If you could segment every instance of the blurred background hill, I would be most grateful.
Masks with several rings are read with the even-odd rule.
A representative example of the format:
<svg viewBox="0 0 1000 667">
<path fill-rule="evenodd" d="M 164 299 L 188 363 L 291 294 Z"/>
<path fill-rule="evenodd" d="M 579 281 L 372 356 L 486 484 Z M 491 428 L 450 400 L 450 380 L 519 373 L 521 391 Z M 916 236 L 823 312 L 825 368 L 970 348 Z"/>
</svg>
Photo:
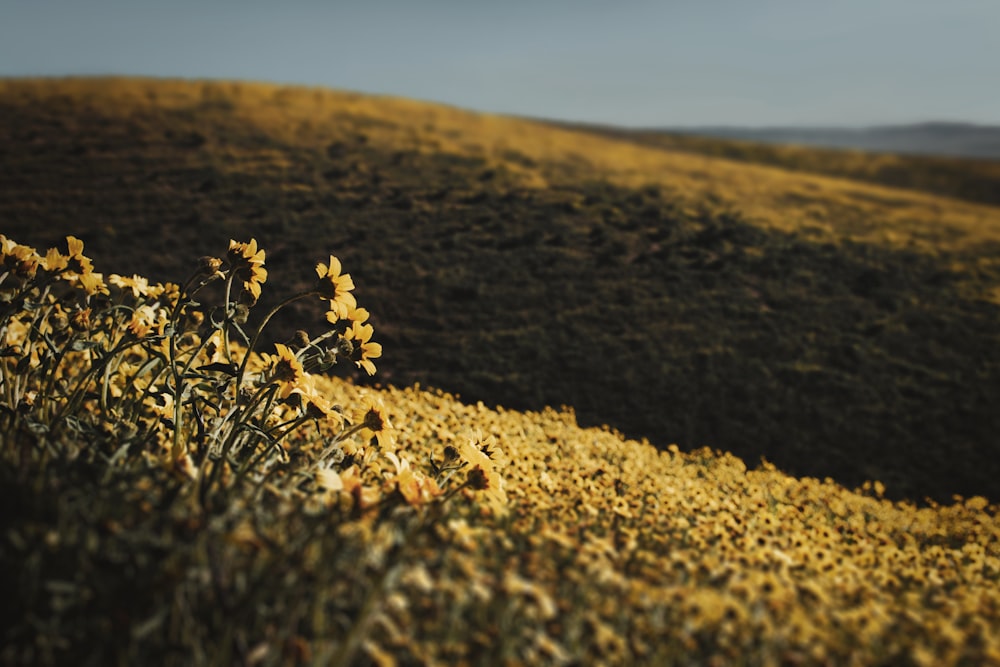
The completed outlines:
<svg viewBox="0 0 1000 667">
<path fill-rule="evenodd" d="M 855 128 L 776 127 L 772 128 L 726 127 L 661 128 L 662 131 L 722 138 L 740 139 L 764 143 L 801 145 L 860 150 L 872 152 L 959 157 L 1000 160 L 1000 127 L 955 122 L 926 122 L 917 124 Z"/>
<path fill-rule="evenodd" d="M 928 192 L 989 204 L 1000 204 L 1000 128 L 957 124 L 931 124 L 864 130 L 837 129 L 823 130 L 794 129 L 712 128 L 681 130 L 646 130 L 588 124 L 550 121 L 553 125 L 591 132 L 644 145 L 738 160 Z"/>
</svg>

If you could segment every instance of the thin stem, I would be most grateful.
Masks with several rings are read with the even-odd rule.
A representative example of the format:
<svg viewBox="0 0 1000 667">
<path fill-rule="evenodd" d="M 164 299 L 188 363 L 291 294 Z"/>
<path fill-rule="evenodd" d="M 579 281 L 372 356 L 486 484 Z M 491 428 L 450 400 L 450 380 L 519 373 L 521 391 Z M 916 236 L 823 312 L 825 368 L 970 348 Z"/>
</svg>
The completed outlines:
<svg viewBox="0 0 1000 667">
<path fill-rule="evenodd" d="M 298 300 L 312 295 L 312 292 L 306 292 L 289 297 L 272 308 L 264 318 L 251 339 L 248 350 L 241 363 L 237 375 L 237 388 L 241 386 L 243 377 L 250 357 L 254 350 L 263 330 L 275 314 L 284 307 Z"/>
<path fill-rule="evenodd" d="M 231 269 L 227 276 L 224 293 L 224 299 L 226 318 L 227 324 L 231 316 L 230 307 L 231 286 L 235 276 L 235 270 Z M 229 338 L 228 326 L 223 326 L 223 337 L 224 351 L 227 359 L 231 365 L 233 361 Z"/>
</svg>

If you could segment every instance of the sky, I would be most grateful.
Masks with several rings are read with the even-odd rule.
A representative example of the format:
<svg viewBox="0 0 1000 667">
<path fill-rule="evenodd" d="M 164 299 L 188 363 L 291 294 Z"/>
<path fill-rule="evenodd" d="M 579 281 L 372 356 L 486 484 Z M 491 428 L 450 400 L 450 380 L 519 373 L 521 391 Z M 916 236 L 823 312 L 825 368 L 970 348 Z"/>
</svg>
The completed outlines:
<svg viewBox="0 0 1000 667">
<path fill-rule="evenodd" d="M 261 81 L 326 87 L 441 102 L 468 109 L 554 119 L 646 127 L 743 126 L 859 126 L 934 121 L 1000 124 L 1000 0 L 659 0 L 352 0 L 0 0 L 0 77 L 87 75 L 123 75 Z"/>
</svg>

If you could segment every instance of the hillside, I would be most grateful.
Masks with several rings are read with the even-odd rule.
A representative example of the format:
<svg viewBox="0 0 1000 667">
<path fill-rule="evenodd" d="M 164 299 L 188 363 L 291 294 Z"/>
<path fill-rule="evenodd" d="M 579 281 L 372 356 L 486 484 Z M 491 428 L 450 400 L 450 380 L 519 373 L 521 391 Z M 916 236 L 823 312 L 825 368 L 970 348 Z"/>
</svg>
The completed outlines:
<svg viewBox="0 0 1000 667">
<path fill-rule="evenodd" d="M 417 382 L 459 393 L 463 399 L 523 410 L 571 404 L 584 425 L 609 424 L 629 435 L 688 450 L 703 446 L 730 451 L 755 466 L 761 455 L 792 474 L 834 478 L 850 487 L 879 478 L 891 497 L 950 499 L 952 493 L 1000 498 L 1000 411 L 1000 209 L 927 194 L 648 147 L 514 119 L 472 114 L 445 107 L 321 90 L 229 83 L 128 80 L 56 80 L 0 82 L 0 233 L 39 247 L 55 245 L 69 232 L 81 238 L 100 267 L 162 280 L 185 274 L 190 258 L 217 252 L 231 238 L 258 238 L 287 293 L 309 280 L 315 256 L 333 252 L 352 273 L 386 351 L 379 378 L 400 387 Z M 309 311 L 294 308 L 281 336 L 288 337 Z"/>
<path fill-rule="evenodd" d="M 970 147 L 953 152 L 966 157 L 947 157 L 930 150 L 927 154 L 890 152 L 891 144 L 875 144 L 852 146 L 849 138 L 841 139 L 841 148 L 823 148 L 819 140 L 807 141 L 794 134 L 787 135 L 734 131 L 730 133 L 692 132 L 661 130 L 636 130 L 607 126 L 555 123 L 556 126 L 575 129 L 637 143 L 644 146 L 725 158 L 744 162 L 774 166 L 789 170 L 826 175 L 930 193 L 993 205 L 1000 204 L 1000 148 L 977 146 L 979 152 Z M 998 130 L 992 130 L 989 138 L 994 141 Z M 898 141 L 906 142 L 905 136 Z"/>
<path fill-rule="evenodd" d="M 756 128 L 734 127 L 707 127 L 686 129 L 683 133 L 711 137 L 741 139 L 756 142 L 853 149 L 871 152 L 996 160 L 1000 159 L 1000 127 L 956 122 L 927 122 L 904 125 L 891 125 L 854 128 L 794 127 L 773 127 Z"/>
<path fill-rule="evenodd" d="M 742 460 L 722 452 L 662 450 L 603 429 L 580 429 L 571 411 L 518 412 L 462 403 L 446 393 L 418 388 L 373 390 L 314 373 L 332 358 L 361 363 L 381 358 L 349 280 L 329 258 L 309 287 L 291 296 L 325 306 L 324 323 L 288 347 L 267 345 L 256 355 L 238 342 L 244 332 L 256 343 L 261 329 L 246 327 L 239 307 L 258 309 L 245 295 L 272 288 L 281 277 L 266 274 L 266 247 L 235 240 L 219 258 L 202 261 L 184 286 L 98 272 L 80 239 L 69 236 L 63 248 L 34 249 L 0 237 L 0 388 L 0 589 L 8 593 L 0 612 L 0 662 L 6 665 L 119 664 L 208 665 L 588 664 L 643 665 L 732 664 L 835 664 L 1000 665 L 1000 527 L 996 506 L 981 496 L 925 507 L 885 500 L 879 481 L 852 492 L 828 480 L 788 477 L 767 463 L 750 471 Z M 221 304 L 202 288 L 217 281 L 225 286 Z"/>
</svg>

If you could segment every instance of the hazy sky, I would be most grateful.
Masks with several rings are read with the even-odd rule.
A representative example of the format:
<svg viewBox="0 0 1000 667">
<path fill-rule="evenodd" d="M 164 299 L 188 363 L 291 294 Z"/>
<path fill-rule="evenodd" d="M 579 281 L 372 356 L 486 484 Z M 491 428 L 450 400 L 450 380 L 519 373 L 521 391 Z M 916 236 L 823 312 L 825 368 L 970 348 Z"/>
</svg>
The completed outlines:
<svg viewBox="0 0 1000 667">
<path fill-rule="evenodd" d="M 355 0 L 348 2 L 313 0 L 0 0 L 0 76 L 113 74 L 236 79 L 307 84 L 431 100 L 479 110 L 630 125 L 854 125 L 949 120 L 1000 124 L 1000 0 L 715 0 L 639 1 L 617 0 Z"/>
</svg>

